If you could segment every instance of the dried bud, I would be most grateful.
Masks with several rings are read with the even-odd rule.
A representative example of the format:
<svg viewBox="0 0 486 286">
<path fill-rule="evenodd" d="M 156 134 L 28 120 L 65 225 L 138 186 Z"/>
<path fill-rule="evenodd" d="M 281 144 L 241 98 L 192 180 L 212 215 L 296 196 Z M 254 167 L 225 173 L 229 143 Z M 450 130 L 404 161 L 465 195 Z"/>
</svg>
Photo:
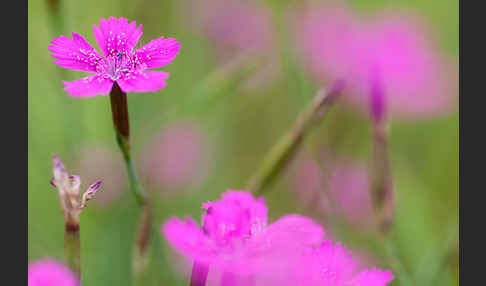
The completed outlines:
<svg viewBox="0 0 486 286">
<path fill-rule="evenodd" d="M 101 185 L 102 181 L 100 180 L 98 180 L 98 181 L 91 185 L 83 195 L 82 199 L 81 208 L 82 208 L 86 207 L 87 201 L 91 200 L 94 197 L 98 190 Z"/>
<path fill-rule="evenodd" d="M 57 188 L 60 202 L 64 215 L 67 224 L 74 226 L 79 225 L 79 217 L 81 210 L 85 207 L 88 200 L 92 199 L 101 185 L 101 181 L 98 181 L 90 186 L 83 196 L 81 200 L 79 196 L 79 191 L 81 184 L 80 176 L 76 175 L 68 175 L 64 165 L 58 156 L 54 154 L 53 157 L 53 173 L 54 177 L 49 181 L 51 185 Z"/>
<path fill-rule="evenodd" d="M 64 182 L 68 176 L 64 165 L 61 161 L 59 157 L 55 154 L 53 154 L 53 174 L 54 182 Z"/>
</svg>

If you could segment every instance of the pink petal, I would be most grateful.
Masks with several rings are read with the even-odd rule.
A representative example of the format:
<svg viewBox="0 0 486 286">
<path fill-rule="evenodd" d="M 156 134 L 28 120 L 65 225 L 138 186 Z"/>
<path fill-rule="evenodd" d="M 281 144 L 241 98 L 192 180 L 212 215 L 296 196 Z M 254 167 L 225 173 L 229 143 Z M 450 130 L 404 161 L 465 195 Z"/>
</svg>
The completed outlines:
<svg viewBox="0 0 486 286">
<path fill-rule="evenodd" d="M 208 262 L 214 255 L 210 244 L 205 237 L 203 232 L 193 219 L 189 218 L 182 220 L 175 218 L 171 218 L 163 224 L 161 231 L 172 247 L 185 256 L 201 262 Z"/>
<path fill-rule="evenodd" d="M 169 38 L 165 39 L 162 37 L 151 41 L 150 42 L 134 52 L 134 60 L 138 63 L 146 64 L 146 69 L 158 68 L 166 65 L 173 61 L 173 60 L 177 55 L 179 51 L 180 47 L 180 43 L 174 38 Z"/>
<path fill-rule="evenodd" d="M 91 72 L 96 72 L 96 65 L 101 56 L 98 51 L 91 46 L 90 43 L 77 33 L 73 32 L 72 35 L 72 39 L 63 35 L 58 38 L 54 38 L 51 42 L 49 50 L 54 53 L 50 55 L 53 57 L 58 59 L 53 62 L 63 68 Z"/>
<path fill-rule="evenodd" d="M 378 269 L 372 268 L 374 269 L 361 271 L 353 280 L 350 285 L 371 286 L 385 286 L 394 279 L 394 276 L 390 270 L 383 271 Z"/>
<path fill-rule="evenodd" d="M 351 253 L 342 246 L 339 242 L 335 244 L 329 240 L 324 242 L 317 248 L 309 249 L 296 264 L 296 272 L 302 285 L 349 285 L 347 283 L 350 279 L 356 266 L 355 261 L 351 258 Z"/>
<path fill-rule="evenodd" d="M 161 71 L 151 71 L 139 70 L 134 72 L 128 73 L 121 78 L 116 81 L 124 92 L 154 92 L 163 88 L 166 84 L 165 80 L 169 77 L 169 73 Z"/>
<path fill-rule="evenodd" d="M 322 227 L 309 218 L 295 214 L 291 214 L 283 217 L 268 227 L 265 234 L 265 241 L 272 241 L 276 243 L 288 245 L 297 245 L 308 246 L 318 244 L 324 237 L 324 231 Z"/>
<path fill-rule="evenodd" d="M 96 95 L 105 95 L 110 92 L 113 85 L 113 81 L 100 75 L 91 75 L 81 79 L 70 82 L 64 81 L 65 89 L 72 97 L 92 97 Z"/>
<path fill-rule="evenodd" d="M 142 25 L 136 26 L 136 22 L 134 21 L 129 24 L 127 19 L 122 17 L 118 19 L 114 17 L 110 17 L 109 20 L 104 19 L 100 19 L 100 26 L 93 25 L 93 30 L 95 38 L 102 52 L 106 56 L 119 52 L 123 52 L 130 53 L 137 43 L 142 34 Z"/>
</svg>

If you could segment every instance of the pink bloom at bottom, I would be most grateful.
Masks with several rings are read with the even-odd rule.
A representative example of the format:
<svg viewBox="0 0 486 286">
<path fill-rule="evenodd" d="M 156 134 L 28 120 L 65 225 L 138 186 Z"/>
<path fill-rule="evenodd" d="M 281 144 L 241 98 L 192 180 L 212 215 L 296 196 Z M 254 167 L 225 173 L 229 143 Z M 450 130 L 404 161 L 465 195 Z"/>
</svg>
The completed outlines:
<svg viewBox="0 0 486 286">
<path fill-rule="evenodd" d="M 78 279 L 75 275 L 69 268 L 55 260 L 47 258 L 33 262 L 28 267 L 28 286 L 79 286 L 80 284 Z"/>
<path fill-rule="evenodd" d="M 355 260 L 351 257 L 351 252 L 347 250 L 339 242 L 335 244 L 329 240 L 321 243 L 319 247 L 307 249 L 295 265 L 296 269 L 296 278 L 298 285 L 313 286 L 346 286 L 350 285 L 357 286 L 385 286 L 395 278 L 390 270 L 383 271 L 375 268 L 367 269 L 361 271 L 357 269 Z"/>
<path fill-rule="evenodd" d="M 165 222 L 162 228 L 162 232 L 172 246 L 180 253 L 196 261 L 209 265 L 217 270 L 239 276 L 252 275 L 259 273 L 277 274 L 277 269 L 285 266 L 290 259 L 299 252 L 301 247 L 315 245 L 321 241 L 324 235 L 323 229 L 309 218 L 296 215 L 287 215 L 267 227 L 267 208 L 262 198 L 254 199 L 251 193 L 231 190 L 223 194 L 221 200 L 202 204 L 206 212 L 203 216 L 203 228 L 199 227 L 195 221 L 189 218 L 183 220 L 172 218 Z"/>
<path fill-rule="evenodd" d="M 99 26 L 93 25 L 94 36 L 102 53 L 100 54 L 89 42 L 76 32 L 72 32 L 72 39 L 63 35 L 52 40 L 49 50 L 54 53 L 50 55 L 58 60 L 53 62 L 63 68 L 88 72 L 92 74 L 79 80 L 71 82 L 64 82 L 65 89 L 72 97 L 91 97 L 98 94 L 105 95 L 109 93 L 116 82 L 123 92 L 154 92 L 164 87 L 169 74 L 162 71 L 151 71 L 147 69 L 159 68 L 169 64 L 177 55 L 181 45 L 173 38 L 160 37 L 135 50 L 134 49 L 142 34 L 142 25 L 137 26 L 135 21 L 129 23 L 127 19 L 122 17 L 118 19 L 112 16 L 108 20 L 101 18 Z"/>
</svg>

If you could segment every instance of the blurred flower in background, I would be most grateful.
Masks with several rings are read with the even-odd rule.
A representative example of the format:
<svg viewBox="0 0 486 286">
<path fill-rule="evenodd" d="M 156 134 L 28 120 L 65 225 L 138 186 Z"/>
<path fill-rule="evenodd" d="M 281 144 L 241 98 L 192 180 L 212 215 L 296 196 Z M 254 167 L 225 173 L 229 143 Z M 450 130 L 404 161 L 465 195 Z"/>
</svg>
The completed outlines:
<svg viewBox="0 0 486 286">
<path fill-rule="evenodd" d="M 28 267 L 28 286 L 79 286 L 80 284 L 74 273 L 65 265 L 53 259 L 49 258 L 44 258 L 46 259 L 37 260 L 30 263 Z"/>
<path fill-rule="evenodd" d="M 257 70 L 244 82 L 244 87 L 251 90 L 270 83 L 276 80 L 280 71 L 280 64 L 278 42 L 276 31 L 271 10 L 261 2 L 255 1 L 231 0 L 192 0 L 191 11 L 195 18 L 194 28 L 210 40 L 217 63 L 221 65 L 232 63 L 234 69 L 239 69 L 245 66 L 252 66 L 257 65 Z"/>
<path fill-rule="evenodd" d="M 117 153 L 110 149 L 99 145 L 87 145 L 82 147 L 78 156 L 78 164 L 80 172 L 83 178 L 90 182 L 103 177 L 103 191 L 97 193 L 96 199 L 91 202 L 98 207 L 106 207 L 117 201 L 128 187 L 128 180 L 121 156 Z"/>
<path fill-rule="evenodd" d="M 298 156 L 289 171 L 291 191 L 296 194 L 300 203 L 304 206 L 308 206 L 313 209 L 317 209 L 323 217 L 332 216 L 338 216 L 345 219 L 354 226 L 360 229 L 370 228 L 373 221 L 373 212 L 370 194 L 369 177 L 365 166 L 360 162 L 345 158 L 332 156 L 330 152 L 324 152 L 320 155 L 314 156 L 307 150 L 303 150 Z"/>
<path fill-rule="evenodd" d="M 356 227 L 363 228 L 370 227 L 373 220 L 373 214 L 369 183 L 370 179 L 367 170 L 363 164 L 349 160 L 339 159 L 341 160 L 333 162 L 330 168 L 331 175 L 327 186 L 337 211 Z"/>
<path fill-rule="evenodd" d="M 450 60 L 444 57 L 431 41 L 432 35 L 426 25 L 417 20 L 414 16 L 404 13 L 390 12 L 359 17 L 343 6 L 324 6 L 298 12 L 297 21 L 296 38 L 300 48 L 300 57 L 309 68 L 317 81 L 324 82 L 338 78 L 345 78 L 351 91 L 345 97 L 351 104 L 368 107 L 371 103 L 369 95 L 373 88 L 379 88 L 384 97 L 379 104 L 385 113 L 390 112 L 395 119 L 419 119 L 445 113 L 452 110 L 457 104 L 457 80 L 453 77 L 457 74 L 456 69 Z"/>
<path fill-rule="evenodd" d="M 290 191 L 295 194 L 299 203 L 304 206 L 308 206 L 313 209 L 317 209 L 324 214 L 331 213 L 331 204 L 326 193 L 326 186 L 325 173 L 321 167 L 317 158 L 309 151 L 304 149 L 305 150 L 300 151 L 296 158 L 289 169 L 288 175 L 290 178 Z"/>
<path fill-rule="evenodd" d="M 141 177 L 148 183 L 160 188 L 163 193 L 169 193 L 174 190 L 187 189 L 195 190 L 197 186 L 208 175 L 212 160 L 211 156 L 211 152 L 208 140 L 203 130 L 195 122 L 189 121 L 177 121 L 165 127 L 149 142 L 140 159 Z"/>
</svg>

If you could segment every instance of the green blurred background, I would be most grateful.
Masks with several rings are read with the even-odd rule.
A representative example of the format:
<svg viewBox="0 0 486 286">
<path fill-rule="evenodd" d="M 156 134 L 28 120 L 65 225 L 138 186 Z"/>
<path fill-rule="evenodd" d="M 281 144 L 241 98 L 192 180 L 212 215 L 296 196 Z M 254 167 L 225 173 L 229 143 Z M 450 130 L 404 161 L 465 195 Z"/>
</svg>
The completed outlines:
<svg viewBox="0 0 486 286">
<path fill-rule="evenodd" d="M 48 183 L 52 175 L 51 154 L 56 153 L 62 158 L 69 172 L 83 176 L 76 164 L 76 155 L 86 144 L 103 146 L 118 154 L 111 118 L 109 98 L 100 96 L 88 99 L 71 99 L 63 89 L 62 80 L 75 80 L 84 73 L 64 70 L 53 64 L 47 48 L 52 38 L 61 32 L 67 35 L 76 30 L 96 47 L 91 28 L 101 17 L 124 16 L 143 24 L 143 43 L 162 35 L 178 38 L 182 45 L 182 50 L 173 63 L 162 69 L 171 73 L 166 88 L 155 94 L 132 94 L 128 96 L 134 157 L 140 156 L 149 139 L 160 129 L 179 119 L 192 120 L 199 123 L 212 145 L 211 164 L 207 177 L 190 192 L 175 193 L 169 196 L 155 196 L 155 232 L 159 233 L 160 223 L 171 216 L 191 215 L 199 221 L 201 202 L 217 198 L 225 190 L 243 188 L 263 156 L 292 123 L 300 110 L 309 103 L 318 87 L 289 53 L 291 46 L 285 37 L 280 37 L 280 53 L 281 73 L 275 81 L 253 89 L 244 88 L 245 80 L 251 72 L 222 73 L 212 42 L 190 27 L 189 1 L 124 0 L 114 1 L 60 1 L 60 15 L 50 13 L 48 1 L 29 1 L 28 100 L 28 261 L 48 257 L 63 259 L 63 218 L 57 195 Z M 410 122 L 393 122 L 391 126 L 391 150 L 396 196 L 396 223 L 392 235 L 399 257 L 418 285 L 458 285 L 458 111 L 433 120 Z M 81 215 L 82 273 L 83 285 L 131 285 L 131 257 L 138 214 L 138 209 L 129 190 L 125 188 L 120 199 L 106 207 L 91 205 Z M 395 0 L 353 0 L 348 3 L 364 13 L 389 7 L 410 10 L 422 17 L 437 33 L 441 52 L 456 60 L 458 55 L 458 2 L 451 0 Z M 371 147 L 370 127 L 366 119 L 337 106 L 304 143 L 305 148 L 312 150 L 331 144 L 330 134 L 342 133 L 338 142 L 331 142 L 337 152 L 365 160 L 369 160 Z M 153 240 L 151 272 L 146 285 L 186 285 L 187 279 L 174 268 L 174 254 L 163 238 L 159 234 Z M 315 217 L 315 212 L 295 202 L 285 173 L 265 195 L 269 208 L 270 222 L 286 213 L 296 212 Z M 280 35 L 285 35 L 285 10 L 299 1 L 283 0 L 260 1 L 272 10 Z M 338 238 L 347 245 L 370 249 L 369 236 L 356 234 L 346 227 L 338 227 L 335 231 Z M 377 266 L 387 267 L 386 262 L 375 252 Z M 62 16 L 63 26 L 58 26 L 58 16 Z M 396 278 L 392 285 L 401 285 Z M 84 181 L 83 188 L 92 182 Z"/>
</svg>

